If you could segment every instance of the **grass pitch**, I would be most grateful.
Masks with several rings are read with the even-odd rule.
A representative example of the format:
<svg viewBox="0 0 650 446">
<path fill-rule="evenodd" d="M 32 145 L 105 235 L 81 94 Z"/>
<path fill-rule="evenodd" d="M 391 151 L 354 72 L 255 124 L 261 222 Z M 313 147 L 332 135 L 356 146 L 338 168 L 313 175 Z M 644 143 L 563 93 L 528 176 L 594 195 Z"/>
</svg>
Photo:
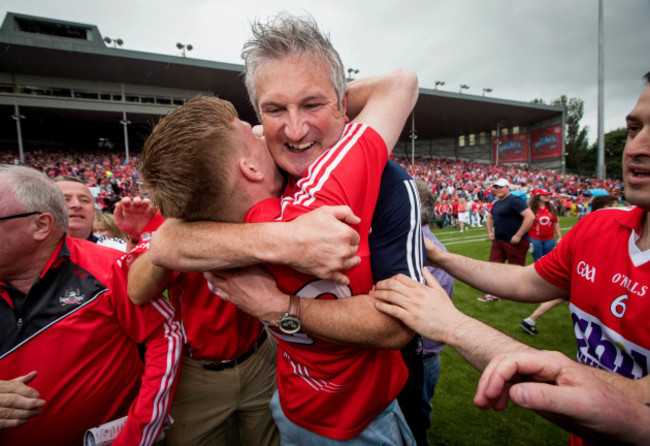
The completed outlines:
<svg viewBox="0 0 650 446">
<path fill-rule="evenodd" d="M 570 434 L 531 411 L 521 408 L 510 402 L 508 408 L 501 412 L 479 410 L 472 403 L 480 374 L 449 346 L 441 351 L 441 370 L 433 401 L 432 426 L 427 434 L 431 445 L 567 445 Z M 520 321 L 531 314 L 538 304 L 527 304 L 503 300 L 499 302 L 480 302 L 476 299 L 485 294 L 456 280 L 454 296 L 454 303 L 463 312 L 535 348 L 562 352 L 571 358 L 575 358 L 576 344 L 567 303 L 563 304 L 546 313 L 537 321 L 538 335 L 530 336 L 519 327 Z M 487 231 L 483 228 L 474 228 L 462 233 L 452 229 L 432 229 L 436 235 L 449 251 L 479 259 L 488 260 L 490 244 L 487 240 Z M 560 217 L 560 223 L 564 234 L 578 221 L 576 217 Z M 530 253 L 526 263 L 533 262 Z"/>
</svg>

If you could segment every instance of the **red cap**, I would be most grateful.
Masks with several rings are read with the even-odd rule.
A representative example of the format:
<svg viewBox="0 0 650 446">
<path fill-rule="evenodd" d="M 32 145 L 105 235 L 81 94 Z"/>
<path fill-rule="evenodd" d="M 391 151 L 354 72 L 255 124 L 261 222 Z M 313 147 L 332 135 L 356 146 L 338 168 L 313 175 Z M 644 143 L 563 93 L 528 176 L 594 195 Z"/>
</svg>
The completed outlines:
<svg viewBox="0 0 650 446">
<path fill-rule="evenodd" d="M 547 190 L 542 188 L 538 188 L 533 191 L 533 196 L 544 195 L 550 195 L 550 192 Z"/>
</svg>

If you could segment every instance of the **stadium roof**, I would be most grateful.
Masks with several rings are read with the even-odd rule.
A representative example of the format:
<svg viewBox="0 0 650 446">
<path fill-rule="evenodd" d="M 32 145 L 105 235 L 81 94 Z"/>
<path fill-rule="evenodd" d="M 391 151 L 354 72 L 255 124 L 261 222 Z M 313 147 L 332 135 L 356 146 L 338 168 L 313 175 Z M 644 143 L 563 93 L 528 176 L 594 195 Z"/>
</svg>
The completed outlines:
<svg viewBox="0 0 650 446">
<path fill-rule="evenodd" d="M 16 14 L 7 13 L 0 32 L 0 73 L 71 79 L 81 79 L 105 82 L 203 91 L 213 93 L 232 102 L 244 120 L 256 123 L 256 118 L 248 100 L 242 77 L 242 65 L 224 63 L 185 57 L 134 51 L 106 46 L 97 26 Z M 498 127 L 529 127 L 538 122 L 553 119 L 561 121 L 562 109 L 557 107 L 421 88 L 415 111 L 415 127 L 419 139 L 431 139 L 491 131 Z M 407 122 L 400 139 L 408 142 L 411 122 Z M 129 113 L 130 120 L 138 118 Z M 150 121 L 152 116 L 141 118 Z"/>
</svg>

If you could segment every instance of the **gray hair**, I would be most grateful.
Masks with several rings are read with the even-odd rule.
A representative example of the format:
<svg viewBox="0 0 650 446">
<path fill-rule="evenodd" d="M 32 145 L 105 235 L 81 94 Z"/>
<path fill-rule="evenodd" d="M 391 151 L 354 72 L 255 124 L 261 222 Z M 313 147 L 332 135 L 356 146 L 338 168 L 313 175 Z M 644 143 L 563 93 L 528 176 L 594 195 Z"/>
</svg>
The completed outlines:
<svg viewBox="0 0 650 446">
<path fill-rule="evenodd" d="M 62 192 L 54 182 L 43 173 L 28 167 L 4 164 L 0 166 L 0 176 L 9 176 L 12 180 L 12 186 L 14 194 L 18 202 L 22 204 L 25 212 L 46 212 L 53 214 L 55 226 L 63 231 L 67 231 L 68 223 L 67 204 Z"/>
<path fill-rule="evenodd" d="M 432 191 L 430 186 L 425 182 L 417 179 L 416 184 L 420 198 L 421 206 L 421 226 L 428 225 L 434 217 L 434 209 L 436 198 Z"/>
<path fill-rule="evenodd" d="M 251 24 L 251 29 L 253 37 L 244 44 L 241 55 L 244 60 L 245 72 L 245 83 L 251 103 L 259 118 L 260 112 L 258 105 L 258 97 L 254 83 L 255 72 L 264 62 L 290 56 L 305 54 L 316 56 L 329 64 L 331 80 L 337 96 L 337 103 L 340 110 L 342 104 L 342 100 L 347 88 L 343 64 L 338 53 L 333 47 L 328 35 L 321 31 L 312 16 L 300 17 L 294 16 L 287 13 L 281 13 L 264 23 L 256 21 Z"/>
</svg>

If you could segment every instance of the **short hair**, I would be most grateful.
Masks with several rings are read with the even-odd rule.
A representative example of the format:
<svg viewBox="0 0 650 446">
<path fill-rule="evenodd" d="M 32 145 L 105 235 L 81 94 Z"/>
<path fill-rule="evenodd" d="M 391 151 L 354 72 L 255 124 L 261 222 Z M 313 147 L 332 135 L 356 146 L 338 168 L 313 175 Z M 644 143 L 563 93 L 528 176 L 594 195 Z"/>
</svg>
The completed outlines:
<svg viewBox="0 0 650 446">
<path fill-rule="evenodd" d="M 593 198 L 591 202 L 591 208 L 592 212 L 606 207 L 611 207 L 615 205 L 618 201 L 616 197 L 609 195 L 600 195 Z"/>
<path fill-rule="evenodd" d="M 310 16 L 299 17 L 284 13 L 280 13 L 264 23 L 257 21 L 250 24 L 253 37 L 244 44 L 241 55 L 244 60 L 245 74 L 245 83 L 251 103 L 259 118 L 258 96 L 255 88 L 254 79 L 256 70 L 266 61 L 280 59 L 287 56 L 310 55 L 320 58 L 330 66 L 330 76 L 332 85 L 336 91 L 338 108 L 342 107 L 342 100 L 347 88 L 347 84 L 343 64 L 338 53 L 334 48 L 327 34 L 321 31 L 314 19 Z"/>
<path fill-rule="evenodd" d="M 181 218 L 189 221 L 208 220 L 231 221 L 230 204 L 235 198 L 229 168 L 234 155 L 240 144 L 236 137 L 233 122 L 238 116 L 236 110 L 230 102 L 214 97 L 197 96 L 173 111 L 161 119 L 145 142 L 141 158 L 141 173 L 144 185 L 152 200 L 165 218 Z"/>
<path fill-rule="evenodd" d="M 643 78 L 645 81 L 647 86 L 650 86 L 650 71 L 643 76 Z"/>
<path fill-rule="evenodd" d="M 416 183 L 420 199 L 421 205 L 421 226 L 428 225 L 434 217 L 434 207 L 436 202 L 436 198 L 432 191 L 430 186 L 425 182 L 418 180 Z"/>
<path fill-rule="evenodd" d="M 65 232 L 68 227 L 68 217 L 66 201 L 63 194 L 55 182 L 48 177 L 43 173 L 31 168 L 20 166 L 4 164 L 0 166 L 0 176 L 9 176 L 12 180 L 12 188 L 17 201 L 23 205 L 25 212 L 45 212 L 53 214 L 55 227 Z"/>
<path fill-rule="evenodd" d="M 65 181 L 76 182 L 82 184 L 86 187 L 86 183 L 83 182 L 80 178 L 73 176 L 66 175 L 62 175 L 54 178 L 54 182 L 56 182 L 56 183 Z"/>
</svg>

